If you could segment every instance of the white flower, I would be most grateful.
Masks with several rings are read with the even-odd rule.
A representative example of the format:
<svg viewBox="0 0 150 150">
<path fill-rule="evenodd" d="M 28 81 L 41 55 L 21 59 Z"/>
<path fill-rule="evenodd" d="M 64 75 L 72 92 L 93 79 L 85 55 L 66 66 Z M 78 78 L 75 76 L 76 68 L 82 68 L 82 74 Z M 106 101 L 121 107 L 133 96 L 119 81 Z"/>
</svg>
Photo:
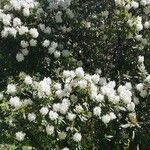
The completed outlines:
<svg viewBox="0 0 150 150">
<path fill-rule="evenodd" d="M 81 113 L 83 111 L 83 107 L 80 105 L 76 105 L 75 108 L 75 112 L 77 113 Z"/>
<path fill-rule="evenodd" d="M 132 86 L 130 82 L 127 82 L 125 85 L 126 89 L 128 90 L 132 90 Z"/>
<path fill-rule="evenodd" d="M 72 89 L 72 88 L 70 84 L 65 84 L 64 90 L 64 94 L 71 93 Z M 68 82 L 70 82 L 71 76 L 69 80 Z M 67 83 L 67 78 L 66 81 Z"/>
<path fill-rule="evenodd" d="M 19 75 L 19 76 L 21 79 L 25 78 L 26 74 L 24 72 L 20 72 Z"/>
<path fill-rule="evenodd" d="M 66 13 L 68 16 L 68 17 L 72 19 L 74 16 L 73 11 L 72 13 L 72 9 L 71 11 L 68 7 L 68 9 L 66 9 Z"/>
<path fill-rule="evenodd" d="M 136 25 L 137 31 L 139 31 L 143 30 L 143 26 L 142 23 L 137 23 Z"/>
<path fill-rule="evenodd" d="M 123 6 L 125 5 L 125 1 L 123 0 L 115 0 L 116 5 Z"/>
<path fill-rule="evenodd" d="M 44 116 L 48 114 L 49 110 L 47 107 L 43 107 L 40 109 L 40 113 Z"/>
<path fill-rule="evenodd" d="M 54 42 L 52 42 L 51 44 L 51 48 L 52 46 L 55 50 L 58 46 L 58 43 Z"/>
<path fill-rule="evenodd" d="M 8 28 L 8 30 L 9 34 L 13 36 L 14 37 L 16 37 L 17 31 L 16 29 L 12 27 L 13 28 Z"/>
<path fill-rule="evenodd" d="M 101 114 L 101 108 L 98 106 L 93 109 L 93 114 L 96 116 L 100 116 Z"/>
<path fill-rule="evenodd" d="M 19 108 L 21 105 L 20 99 L 17 97 L 11 97 L 9 101 L 10 105 L 16 108 Z"/>
<path fill-rule="evenodd" d="M 8 32 L 10 32 L 8 33 L 14 37 L 16 37 L 17 31 L 16 29 L 12 27 L 13 28 L 9 28 Z"/>
<path fill-rule="evenodd" d="M 51 47 L 48 48 L 48 53 L 52 54 L 53 53 L 55 52 L 55 48 Z"/>
<path fill-rule="evenodd" d="M 144 24 L 144 26 L 146 29 L 150 28 L 150 22 L 148 21 L 147 20 Z"/>
<path fill-rule="evenodd" d="M 56 23 L 62 23 L 62 16 L 61 18 L 62 13 L 60 12 L 59 12 L 55 15 L 55 19 Z"/>
<path fill-rule="evenodd" d="M 110 119 L 111 120 L 112 120 L 116 119 L 116 115 L 112 112 L 109 113 Z"/>
<path fill-rule="evenodd" d="M 114 91 L 113 87 L 110 87 L 106 85 L 107 86 L 102 86 L 101 89 L 102 94 L 108 96 L 108 97 L 113 94 L 115 94 L 115 89 Z"/>
<path fill-rule="evenodd" d="M 49 34 L 51 33 L 51 28 L 50 27 L 46 27 L 44 31 L 44 33 Z"/>
<path fill-rule="evenodd" d="M 19 62 L 22 62 L 24 59 L 24 55 L 22 53 L 18 53 L 16 56 L 16 60 Z"/>
<path fill-rule="evenodd" d="M 93 91 L 90 93 L 90 97 L 93 101 L 94 100 L 97 98 L 97 92 Z"/>
<path fill-rule="evenodd" d="M 59 110 L 61 114 L 66 114 L 69 108 L 67 104 L 63 103 L 61 104 L 60 105 L 60 110 Z"/>
<path fill-rule="evenodd" d="M 11 17 L 11 15 L 9 14 L 5 15 L 5 13 L 2 19 L 3 23 L 3 24 L 7 26 L 8 25 L 10 25 Z"/>
<path fill-rule="evenodd" d="M 126 104 L 130 103 L 131 101 L 131 96 L 129 94 L 131 93 L 124 91 L 123 90 L 120 94 L 120 99 L 122 99 L 122 101 Z"/>
<path fill-rule="evenodd" d="M 139 91 L 142 91 L 144 87 L 143 83 L 140 83 L 136 85 L 136 89 Z"/>
<path fill-rule="evenodd" d="M 135 105 L 132 101 L 131 103 L 127 104 L 127 107 L 128 111 L 134 111 L 135 109 Z"/>
<path fill-rule="evenodd" d="M 111 88 L 111 89 L 115 88 L 116 84 L 116 82 L 114 81 L 110 81 L 109 83 L 108 81 L 107 87 Z"/>
<path fill-rule="evenodd" d="M 19 141 L 23 141 L 25 137 L 26 134 L 21 131 L 19 132 L 18 132 L 14 135 L 16 135 L 16 139 Z"/>
<path fill-rule="evenodd" d="M 93 82 L 96 84 L 98 83 L 100 79 L 99 74 L 94 74 L 92 77 Z"/>
<path fill-rule="evenodd" d="M 3 27 L 5 28 L 1 31 L 1 34 L 2 38 L 6 38 L 9 34 L 9 31 L 7 27 Z"/>
<path fill-rule="evenodd" d="M 56 90 L 60 90 L 62 86 L 61 83 L 56 83 L 55 82 L 54 87 Z"/>
<path fill-rule="evenodd" d="M 70 104 L 71 104 L 69 99 L 68 98 L 64 98 L 62 101 L 62 104 L 64 104 L 68 106 L 69 108 Z"/>
<path fill-rule="evenodd" d="M 58 135 L 60 140 L 64 140 L 65 139 L 67 135 L 66 132 L 59 132 Z"/>
<path fill-rule="evenodd" d="M 73 94 L 73 95 L 70 96 L 71 101 L 75 102 L 76 100 L 77 102 L 78 97 Z"/>
<path fill-rule="evenodd" d="M 7 93 L 10 94 L 15 94 L 17 90 L 16 89 L 16 85 L 14 84 L 8 84 L 7 87 Z"/>
<path fill-rule="evenodd" d="M 66 70 L 64 70 L 63 73 L 63 78 L 67 78 L 70 77 L 70 71 Z"/>
<path fill-rule="evenodd" d="M 52 135 L 54 132 L 54 126 L 50 125 L 52 126 L 47 125 L 46 128 L 46 132 L 48 135 Z"/>
<path fill-rule="evenodd" d="M 22 25 L 21 24 L 21 20 L 20 19 L 16 17 L 16 18 L 13 19 L 13 25 L 14 27 Z"/>
<path fill-rule="evenodd" d="M 135 38 L 137 41 L 141 41 L 142 39 L 142 35 L 136 35 Z"/>
<path fill-rule="evenodd" d="M 26 18 L 27 17 L 30 15 L 30 11 L 29 8 L 24 8 L 23 10 L 23 14 Z"/>
<path fill-rule="evenodd" d="M 28 55 L 29 51 L 26 47 L 25 49 L 23 49 L 21 50 L 23 55 L 26 56 Z"/>
<path fill-rule="evenodd" d="M 116 96 L 114 93 L 109 95 L 108 96 L 109 101 L 113 103 L 113 104 L 117 104 L 120 100 L 120 98 L 117 94 Z"/>
<path fill-rule="evenodd" d="M 40 22 L 39 27 L 43 32 L 45 29 L 45 24 L 41 24 Z"/>
<path fill-rule="evenodd" d="M 53 111 L 58 112 L 59 112 L 61 104 L 60 103 L 56 103 L 54 104 L 53 105 Z"/>
<path fill-rule="evenodd" d="M 147 92 L 146 90 L 142 90 L 140 93 L 140 96 L 144 98 L 146 97 L 148 93 Z"/>
<path fill-rule="evenodd" d="M 120 101 L 120 97 L 119 96 L 115 96 L 113 100 L 114 105 L 115 104 L 119 102 Z"/>
<path fill-rule="evenodd" d="M 73 121 L 76 117 L 76 115 L 72 113 L 68 113 L 67 117 L 69 121 Z"/>
<path fill-rule="evenodd" d="M 28 116 L 28 120 L 31 122 L 35 121 L 36 117 L 37 116 L 33 113 L 29 113 Z"/>
<path fill-rule="evenodd" d="M 42 45 L 44 46 L 42 47 L 48 47 L 50 45 L 50 41 L 49 40 L 45 40 Z"/>
<path fill-rule="evenodd" d="M 50 85 L 51 83 L 51 79 L 49 78 L 45 78 L 41 81 L 40 82 L 38 86 L 38 94 L 39 98 L 46 97 L 44 96 L 49 96 L 51 93 L 51 89 Z"/>
<path fill-rule="evenodd" d="M 86 28 L 90 28 L 91 26 L 91 22 L 87 21 L 82 21 L 82 25 Z"/>
<path fill-rule="evenodd" d="M 101 77 L 99 81 L 100 86 L 101 85 L 105 85 L 106 83 L 106 78 L 105 77 Z"/>
<path fill-rule="evenodd" d="M 31 39 L 29 42 L 31 47 L 35 47 L 37 44 L 37 40 Z"/>
<path fill-rule="evenodd" d="M 10 3 L 13 8 L 17 11 L 20 11 L 21 9 L 21 5 L 15 0 L 10 0 Z"/>
<path fill-rule="evenodd" d="M 29 31 L 30 35 L 34 38 L 36 38 L 40 35 L 39 34 L 36 28 L 31 28 Z"/>
<path fill-rule="evenodd" d="M 23 103 L 25 103 L 23 104 L 27 106 L 28 105 L 32 105 L 33 103 L 34 102 L 30 99 L 25 99 Z"/>
<path fill-rule="evenodd" d="M 135 1 L 132 1 L 131 3 L 131 7 L 134 7 L 132 8 L 137 9 L 139 7 L 139 3 Z"/>
<path fill-rule="evenodd" d="M 144 61 L 144 56 L 138 56 L 138 61 L 139 63 L 143 63 Z"/>
<path fill-rule="evenodd" d="M 57 90 L 55 93 L 58 98 L 61 99 L 64 95 L 65 94 L 63 90 Z"/>
<path fill-rule="evenodd" d="M 140 41 L 145 45 L 149 44 L 148 43 L 147 39 L 145 38 L 144 38 Z"/>
<path fill-rule="evenodd" d="M 109 123 L 111 119 L 110 120 L 110 115 L 107 114 L 107 115 L 102 116 L 102 120 L 105 124 Z"/>
<path fill-rule="evenodd" d="M 60 51 L 55 51 L 54 53 L 54 57 L 57 58 L 61 57 L 60 56 Z"/>
<path fill-rule="evenodd" d="M 58 118 L 58 114 L 56 113 L 57 112 L 51 111 L 49 113 L 49 118 L 52 120 L 56 120 Z"/>
<path fill-rule="evenodd" d="M 105 101 L 104 100 L 104 95 L 100 94 L 99 93 L 96 97 L 96 101 L 99 102 Z"/>
<path fill-rule="evenodd" d="M 22 40 L 20 44 L 22 48 L 26 48 L 30 45 L 29 44 L 27 41 L 23 40 Z"/>
<path fill-rule="evenodd" d="M 82 77 L 80 78 L 84 77 L 84 72 L 82 67 L 78 67 L 75 71 L 75 73 L 77 77 Z"/>
<path fill-rule="evenodd" d="M 70 53 L 68 50 L 63 50 L 62 52 L 62 56 L 65 57 L 69 57 Z"/>
<path fill-rule="evenodd" d="M 147 4 L 146 0 L 141 0 L 140 3 L 143 7 L 144 6 Z"/>
<path fill-rule="evenodd" d="M 25 84 L 30 85 L 32 84 L 32 79 L 29 75 L 25 77 L 25 81 L 24 79 Z"/>
<path fill-rule="evenodd" d="M 22 26 L 17 30 L 19 31 L 19 35 L 23 35 L 27 33 L 28 33 L 29 29 L 28 31 L 28 27 L 24 26 Z"/>
<path fill-rule="evenodd" d="M 79 133 L 75 133 L 73 136 L 73 140 L 76 142 L 80 142 L 82 138 L 81 134 Z"/>
<path fill-rule="evenodd" d="M 99 76 L 102 72 L 102 70 L 100 69 L 96 69 L 95 73 L 96 71 L 96 74 L 99 74 Z"/>
<path fill-rule="evenodd" d="M 87 86 L 87 81 L 83 79 L 84 80 L 79 80 L 78 82 L 78 86 L 82 89 L 85 89 Z"/>
</svg>

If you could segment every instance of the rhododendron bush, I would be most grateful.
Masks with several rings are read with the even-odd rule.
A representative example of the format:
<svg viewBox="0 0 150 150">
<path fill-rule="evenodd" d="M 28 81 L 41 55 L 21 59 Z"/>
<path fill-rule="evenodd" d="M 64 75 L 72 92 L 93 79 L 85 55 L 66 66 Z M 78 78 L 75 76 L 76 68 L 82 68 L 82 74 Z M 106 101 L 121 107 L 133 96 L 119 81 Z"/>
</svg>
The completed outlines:
<svg viewBox="0 0 150 150">
<path fill-rule="evenodd" d="M 10 145 L 11 149 L 22 149 L 25 145 L 33 149 L 46 150 L 90 150 L 94 149 L 98 150 L 107 149 L 105 150 L 140 149 L 147 150 L 150 146 L 148 140 L 150 137 L 149 130 L 150 102 L 150 58 L 150 0 L 83 0 L 5 0 L 1 2 L 0 17 L 0 134 L 0 144 L 4 145 L 6 144 Z"/>
</svg>

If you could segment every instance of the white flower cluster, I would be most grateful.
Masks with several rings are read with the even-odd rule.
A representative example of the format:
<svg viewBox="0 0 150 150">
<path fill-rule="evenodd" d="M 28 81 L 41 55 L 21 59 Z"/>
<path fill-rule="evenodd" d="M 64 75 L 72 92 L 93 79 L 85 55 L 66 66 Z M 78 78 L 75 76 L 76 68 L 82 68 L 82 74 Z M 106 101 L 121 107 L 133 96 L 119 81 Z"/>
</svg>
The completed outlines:
<svg viewBox="0 0 150 150">
<path fill-rule="evenodd" d="M 134 0 L 130 1 L 126 0 L 115 0 L 116 5 L 125 9 L 126 11 L 127 23 L 132 29 L 135 28 L 134 32 L 131 34 L 129 34 L 129 38 L 133 38 L 138 41 L 137 47 L 142 44 L 142 47 L 148 45 L 149 45 L 149 40 L 146 35 L 139 33 L 142 31 L 147 31 L 150 27 L 150 21 L 148 15 L 150 12 L 149 10 L 150 6 L 150 1 L 148 0 L 144 0 L 138 1 Z M 118 15 L 120 11 L 118 10 L 116 10 L 116 11 Z M 140 12 L 140 14 L 138 10 L 142 11 Z M 140 44 L 139 42 L 140 40 Z M 134 12 L 136 13 L 133 13 Z"/>
<path fill-rule="evenodd" d="M 38 83 L 38 94 L 39 98 L 46 97 L 44 96 L 49 96 L 51 93 L 51 86 L 50 88 L 51 83 L 51 79 L 49 78 L 44 78 L 43 80 Z"/>
<path fill-rule="evenodd" d="M 29 43 L 30 41 L 30 46 L 32 47 L 36 46 L 37 41 L 35 40 L 34 39 L 38 37 L 39 35 L 39 34 L 36 28 L 30 28 L 29 30 L 29 27 L 25 25 L 27 23 L 23 23 L 21 18 L 20 16 L 14 17 L 16 16 L 12 14 L 13 10 L 11 9 L 15 9 L 17 11 L 21 11 L 25 17 L 28 17 L 30 15 L 30 11 L 36 7 L 38 6 L 38 2 L 37 2 L 33 0 L 21 0 L 23 1 L 17 0 L 11 0 L 10 3 L 8 3 L 7 7 L 3 7 L 5 8 L 0 11 L 0 22 L 2 22 L 4 26 L 3 26 L 1 30 L 1 34 L 2 38 L 6 38 L 9 36 L 13 36 L 13 37 L 18 39 L 20 35 L 21 36 L 28 35 L 32 37 L 33 39 L 30 40 L 29 42 L 24 40 L 20 41 L 20 49 L 16 55 L 16 59 L 18 62 L 22 62 L 24 60 L 24 56 L 27 56 L 29 52 L 28 47 L 29 47 Z M 9 12 L 8 13 L 6 8 L 8 8 Z"/>
<path fill-rule="evenodd" d="M 80 142 L 82 138 L 81 134 L 79 133 L 75 133 L 73 136 L 73 140 L 77 142 Z"/>
<path fill-rule="evenodd" d="M 126 119 L 130 125 L 129 127 L 133 126 L 131 121 L 130 123 L 131 114 L 135 113 L 135 104 L 137 104 L 133 95 L 133 86 L 128 82 L 124 85 L 120 85 L 117 89 L 115 81 L 111 81 L 107 82 L 107 79 L 102 78 L 99 74 L 90 75 L 84 72 L 83 68 L 80 67 L 72 71 L 67 70 L 63 71 L 62 76 L 63 82 L 54 82 L 49 78 L 45 78 L 41 81 L 38 82 L 34 80 L 30 76 L 26 75 L 20 77 L 23 82 L 20 86 L 24 85 L 24 88 L 26 92 L 30 89 L 30 92 L 32 92 L 32 102 L 31 99 L 20 100 L 19 96 L 14 96 L 18 93 L 17 89 L 19 89 L 19 84 L 16 85 L 12 84 L 8 84 L 6 92 L 7 95 L 11 95 L 9 102 L 10 106 L 20 113 L 18 108 L 22 108 L 25 107 L 25 111 L 28 116 L 21 119 L 27 119 L 31 123 L 36 123 L 40 127 L 42 123 L 38 121 L 40 116 L 44 122 L 45 129 L 45 133 L 50 136 L 56 136 L 59 140 L 63 140 L 69 137 L 74 141 L 78 143 L 82 140 L 82 129 L 79 122 L 87 122 L 91 118 L 95 118 L 97 122 L 98 120 L 107 126 L 112 120 L 118 122 L 121 115 L 120 111 L 128 112 L 128 115 Z M 24 139 L 25 134 L 19 131 L 16 135 L 16 139 L 20 141 Z M 144 86 L 141 82 L 135 87 L 142 92 Z M 150 83 L 150 75 L 144 81 Z M 72 123 L 77 121 L 78 123 L 73 125 Z M 1 98 L 4 98 L 6 94 L 2 95 Z M 40 98 L 39 105 L 36 104 Z M 35 104 L 39 110 L 35 109 Z M 84 96 L 80 97 L 84 92 Z M 124 124 L 120 126 L 124 128 Z M 107 106 L 107 111 L 105 110 Z M 47 121 L 45 120 L 47 117 Z"/>
<path fill-rule="evenodd" d="M 136 85 L 136 88 L 142 98 L 146 98 L 149 94 L 150 96 L 149 88 L 150 90 L 150 75 L 147 75 L 143 82 L 144 83 L 140 83 Z"/>
<path fill-rule="evenodd" d="M 17 90 L 16 89 L 16 85 L 12 84 L 8 84 L 7 87 L 7 93 L 10 94 L 15 94 Z"/>
<path fill-rule="evenodd" d="M 11 97 L 9 101 L 10 105 L 16 107 L 14 108 L 19 108 L 21 104 L 20 101 L 21 100 L 17 97 Z"/>
<path fill-rule="evenodd" d="M 54 42 L 55 36 L 58 37 L 57 35 L 60 34 L 59 30 L 63 31 L 62 32 L 60 36 L 64 36 L 64 34 L 71 31 L 72 30 L 70 26 L 69 27 L 67 23 L 63 22 L 63 13 L 65 13 L 70 19 L 74 18 L 74 16 L 73 12 L 68 8 L 71 4 L 71 0 L 47 0 L 48 4 L 49 3 L 48 7 L 43 10 L 42 7 L 41 3 L 37 2 L 37 0 L 10 0 L 6 6 L 4 6 L 4 8 L 0 10 L 0 21 L 5 26 L 1 26 L 0 30 L 1 32 L 1 37 L 5 39 L 11 36 L 17 41 L 18 46 L 18 50 L 17 54 L 15 49 L 16 56 L 16 60 L 21 63 L 29 53 L 33 48 L 33 47 L 42 46 L 44 52 L 46 48 L 47 50 L 47 55 L 49 54 L 53 54 L 55 58 L 59 58 L 61 56 L 61 52 L 63 57 L 68 57 L 70 54 L 69 50 L 64 49 L 64 45 L 70 45 L 67 43 L 59 44 L 59 47 L 61 47 L 61 50 L 58 50 L 58 42 L 56 41 Z M 50 22 L 52 22 L 51 18 L 49 21 L 49 15 L 46 15 L 46 18 L 42 18 L 43 14 L 47 14 L 47 10 L 51 16 L 52 14 L 55 19 L 56 24 L 58 24 L 58 25 L 57 29 L 56 27 L 51 27 L 51 23 L 48 27 L 46 24 L 43 24 L 44 20 L 46 20 Z M 54 39 L 48 40 L 50 39 L 45 39 L 45 34 L 49 34 L 48 35 L 52 34 L 53 35 Z M 53 14 L 51 9 L 56 9 L 61 8 L 62 9 Z M 18 15 L 16 14 L 12 14 L 14 13 L 14 9 L 23 15 L 23 16 Z M 34 24 L 31 21 L 30 16 L 34 18 L 36 20 Z M 43 42 L 39 42 L 39 43 L 36 41 L 41 41 L 41 37 Z M 36 24 L 36 21 L 41 23 Z M 38 31 L 39 28 L 42 32 Z M 25 19 L 27 21 L 24 21 L 24 17 Z M 19 44 L 20 39 L 22 39 L 20 42 Z M 29 24 L 33 24 L 32 26 Z"/>
</svg>

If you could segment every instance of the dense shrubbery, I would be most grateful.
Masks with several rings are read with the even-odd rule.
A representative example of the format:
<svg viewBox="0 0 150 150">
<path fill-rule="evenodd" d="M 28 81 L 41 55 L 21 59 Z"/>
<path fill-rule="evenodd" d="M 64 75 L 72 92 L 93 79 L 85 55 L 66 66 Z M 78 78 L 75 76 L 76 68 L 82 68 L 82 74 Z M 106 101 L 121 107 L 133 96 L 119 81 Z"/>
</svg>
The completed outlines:
<svg viewBox="0 0 150 150">
<path fill-rule="evenodd" d="M 0 70 L 0 129 L 0 142 L 15 145 L 13 149 L 21 149 L 22 146 L 28 145 L 40 150 L 47 149 L 61 149 L 65 150 L 82 149 L 104 149 L 108 150 L 137 149 L 140 144 L 140 149 L 147 149 L 149 146 L 148 139 L 150 136 L 147 131 L 149 130 L 149 120 L 150 76 L 148 73 L 150 70 L 150 22 L 149 18 L 150 10 L 150 0 L 129 0 L 70 0 L 12 0 L 2 2 L 2 9 L 0 9 Z"/>
</svg>

